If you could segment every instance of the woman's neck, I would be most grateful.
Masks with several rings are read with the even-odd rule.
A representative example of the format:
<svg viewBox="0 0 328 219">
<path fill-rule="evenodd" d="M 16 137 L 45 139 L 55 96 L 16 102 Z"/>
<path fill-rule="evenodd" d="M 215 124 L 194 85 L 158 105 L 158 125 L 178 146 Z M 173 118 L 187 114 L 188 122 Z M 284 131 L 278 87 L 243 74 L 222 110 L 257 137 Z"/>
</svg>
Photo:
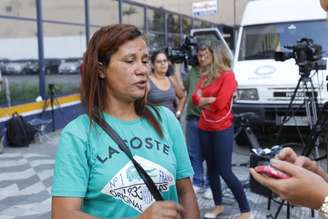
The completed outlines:
<svg viewBox="0 0 328 219">
<path fill-rule="evenodd" d="M 153 78 L 154 78 L 158 80 L 162 80 L 167 78 L 166 77 L 165 73 L 156 72 L 155 74 L 155 72 L 152 74 Z"/>
<path fill-rule="evenodd" d="M 105 112 L 114 117 L 125 121 L 130 121 L 139 118 L 139 117 L 136 113 L 135 109 L 135 105 L 133 101 L 130 102 L 126 101 L 120 101 L 114 98 L 109 98 L 109 100 L 105 110 Z"/>
</svg>

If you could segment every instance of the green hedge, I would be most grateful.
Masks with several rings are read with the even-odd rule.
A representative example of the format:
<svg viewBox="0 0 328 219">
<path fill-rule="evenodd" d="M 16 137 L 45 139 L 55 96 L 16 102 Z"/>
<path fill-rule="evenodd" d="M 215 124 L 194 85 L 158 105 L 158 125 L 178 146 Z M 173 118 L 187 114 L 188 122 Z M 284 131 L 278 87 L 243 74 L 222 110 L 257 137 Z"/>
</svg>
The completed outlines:
<svg viewBox="0 0 328 219">
<path fill-rule="evenodd" d="M 10 87 L 10 92 L 11 102 L 14 106 L 15 103 L 21 103 L 25 102 L 34 101 L 37 96 L 39 96 L 39 90 L 38 85 L 34 84 L 11 84 Z M 57 85 L 56 83 L 55 88 L 55 96 L 61 96 L 66 94 L 79 92 L 79 85 L 73 84 L 63 84 Z M 0 92 L 0 104 L 3 105 L 7 104 L 6 93 L 4 87 Z M 47 91 L 48 93 L 48 89 L 47 87 Z"/>
</svg>

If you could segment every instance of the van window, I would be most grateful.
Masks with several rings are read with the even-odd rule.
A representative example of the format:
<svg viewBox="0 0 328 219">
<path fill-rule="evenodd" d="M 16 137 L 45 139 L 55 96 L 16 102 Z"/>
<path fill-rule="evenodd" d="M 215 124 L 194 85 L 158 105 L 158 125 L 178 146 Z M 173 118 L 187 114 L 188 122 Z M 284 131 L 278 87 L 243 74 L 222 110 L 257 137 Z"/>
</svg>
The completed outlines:
<svg viewBox="0 0 328 219">
<path fill-rule="evenodd" d="M 293 22 L 273 24 L 258 25 L 250 26 L 245 26 L 243 30 L 239 54 L 239 60 L 274 59 L 274 51 L 289 51 L 283 47 L 289 45 L 295 45 L 297 41 L 303 38 L 308 38 L 313 39 L 314 43 L 322 46 L 323 56 L 327 57 L 328 47 L 328 25 L 326 20 L 318 20 L 320 21 Z"/>
</svg>

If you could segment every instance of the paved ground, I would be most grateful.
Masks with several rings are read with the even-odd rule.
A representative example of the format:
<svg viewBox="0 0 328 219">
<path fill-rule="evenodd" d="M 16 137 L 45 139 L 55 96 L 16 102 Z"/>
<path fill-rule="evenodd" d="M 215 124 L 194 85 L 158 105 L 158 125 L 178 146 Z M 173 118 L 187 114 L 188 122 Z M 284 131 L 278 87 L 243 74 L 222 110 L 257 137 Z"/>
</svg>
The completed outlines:
<svg viewBox="0 0 328 219">
<path fill-rule="evenodd" d="M 5 148 L 4 154 L 0 154 L 0 219 L 45 219 L 50 218 L 50 211 L 51 199 L 50 195 L 51 181 L 53 170 L 55 147 L 59 138 L 59 131 L 49 134 L 49 139 L 43 138 L 44 142 L 38 142 L 33 144 L 28 148 L 21 148 L 17 149 L 11 148 Z M 272 204 L 271 211 L 266 210 L 267 203 L 267 199 L 253 193 L 246 189 L 247 195 L 254 215 L 256 219 L 260 219 L 267 218 L 267 215 L 274 214 L 278 205 L 275 203 Z M 224 201 L 226 205 L 225 213 L 218 218 L 233 219 L 238 213 L 238 206 L 228 190 L 227 189 Z M 248 161 L 248 154 L 246 148 L 236 147 L 233 157 L 234 164 L 240 164 Z M 291 209 L 291 219 L 303 219 L 311 218 L 310 209 L 295 207 Z M 198 201 L 203 215 L 205 212 L 213 206 L 213 201 L 209 199 L 203 198 L 201 194 L 198 194 Z M 248 168 L 242 167 L 235 167 L 234 171 L 242 181 L 247 181 L 248 175 Z M 278 218 L 286 218 L 286 208 L 284 207 Z M 315 218 L 319 218 L 316 214 Z"/>
</svg>

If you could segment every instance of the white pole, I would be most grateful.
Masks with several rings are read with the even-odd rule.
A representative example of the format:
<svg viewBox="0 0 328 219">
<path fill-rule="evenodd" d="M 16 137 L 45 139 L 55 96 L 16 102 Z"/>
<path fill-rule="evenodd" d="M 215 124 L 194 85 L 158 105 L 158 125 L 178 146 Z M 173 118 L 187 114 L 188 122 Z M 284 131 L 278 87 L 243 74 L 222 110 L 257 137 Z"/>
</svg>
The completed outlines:
<svg viewBox="0 0 328 219">
<path fill-rule="evenodd" d="M 10 107 L 11 105 L 10 89 L 9 81 L 8 81 L 7 77 L 4 77 L 3 79 L 5 87 L 6 96 L 7 102 L 7 106 Z"/>
</svg>

